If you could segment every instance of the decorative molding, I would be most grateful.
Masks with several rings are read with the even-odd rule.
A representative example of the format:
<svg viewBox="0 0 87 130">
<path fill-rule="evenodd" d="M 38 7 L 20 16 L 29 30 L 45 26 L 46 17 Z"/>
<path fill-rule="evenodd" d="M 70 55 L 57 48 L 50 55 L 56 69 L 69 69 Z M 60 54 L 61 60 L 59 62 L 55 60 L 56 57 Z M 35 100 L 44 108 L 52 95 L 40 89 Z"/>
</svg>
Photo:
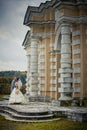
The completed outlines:
<svg viewBox="0 0 87 130">
<path fill-rule="evenodd" d="M 66 93 L 72 93 L 73 91 L 73 89 L 69 87 L 63 87 L 65 88 L 60 87 L 62 88 L 58 88 L 58 92 L 62 93 L 66 92 L 64 93 L 68 92 Z"/>
<path fill-rule="evenodd" d="M 80 30 L 75 30 L 77 31 L 72 31 L 72 36 L 79 36 L 80 34 Z"/>
<path fill-rule="evenodd" d="M 63 63 L 62 65 L 61 63 L 61 68 L 68 68 L 66 67 L 71 68 L 71 63 Z"/>
<path fill-rule="evenodd" d="M 79 58 L 77 59 L 73 59 L 73 64 L 80 64 L 80 59 Z"/>
<path fill-rule="evenodd" d="M 71 44 L 75 45 L 79 45 L 80 43 L 80 39 L 76 39 L 78 40 L 73 40 L 73 43 Z"/>
<path fill-rule="evenodd" d="M 80 93 L 80 87 L 77 87 L 73 86 L 73 89 L 74 93 Z"/>
<path fill-rule="evenodd" d="M 73 81 L 73 79 L 71 78 L 64 78 L 66 77 L 62 78 L 63 77 L 59 78 L 58 77 L 58 82 L 61 83 L 72 83 Z"/>
<path fill-rule="evenodd" d="M 61 63 L 71 63 L 71 59 L 67 58 L 61 58 Z"/>
<path fill-rule="evenodd" d="M 57 68 L 56 65 L 52 65 L 51 64 L 50 69 L 56 69 Z"/>
<path fill-rule="evenodd" d="M 61 78 L 67 78 L 71 77 L 71 76 L 70 72 L 69 74 L 61 74 Z"/>
<path fill-rule="evenodd" d="M 73 69 L 69 68 L 60 68 L 59 71 L 59 73 L 73 73 Z"/>
<path fill-rule="evenodd" d="M 58 21 L 60 23 L 65 22 L 63 21 L 71 23 L 82 24 L 80 23 L 84 24 L 87 24 L 87 16 L 69 16 L 65 15 L 67 16 L 63 15 L 65 16 L 60 17 Z"/>
<path fill-rule="evenodd" d="M 76 55 L 76 54 L 80 54 L 80 49 L 75 49 L 74 51 L 73 49 L 73 54 Z"/>
<path fill-rule="evenodd" d="M 56 32 L 44 32 L 36 33 L 38 32 L 33 32 L 33 35 L 40 38 L 45 38 L 49 37 L 56 34 L 54 33 Z"/>
<path fill-rule="evenodd" d="M 67 87 L 71 87 L 71 83 L 61 83 L 61 88 L 64 87 L 62 88 Z"/>
<path fill-rule="evenodd" d="M 50 80 L 50 84 L 57 84 L 57 81 L 55 80 Z"/>
<path fill-rule="evenodd" d="M 50 91 L 51 91 L 54 92 L 52 91 L 56 92 L 57 90 L 57 88 L 55 87 L 50 87 Z"/>
<path fill-rule="evenodd" d="M 80 83 L 80 77 L 78 78 L 73 78 L 73 83 Z"/>
<path fill-rule="evenodd" d="M 40 80 L 39 83 L 41 84 L 45 84 L 45 80 Z"/>
<path fill-rule="evenodd" d="M 51 71 L 50 76 L 54 77 L 58 75 L 57 74 L 56 72 L 52 73 Z"/>
<path fill-rule="evenodd" d="M 46 1 L 45 3 L 41 3 L 39 7 L 32 6 L 28 6 L 25 16 L 24 21 L 24 25 L 29 25 L 32 19 L 32 16 L 37 16 L 35 15 L 39 16 L 37 15 L 42 15 L 42 13 L 45 13 L 43 12 L 49 9 L 50 12 L 50 10 L 52 7 L 52 6 L 55 2 L 55 0 L 51 0 L 53 1 Z M 40 23 L 41 23 L 41 22 L 40 21 Z"/>
<path fill-rule="evenodd" d="M 81 73 L 80 68 L 74 68 L 73 71 L 73 73 L 80 73 L 80 71 Z"/>
<path fill-rule="evenodd" d="M 56 58 L 52 58 L 51 56 L 50 61 L 51 62 L 56 62 L 57 61 Z"/>
</svg>

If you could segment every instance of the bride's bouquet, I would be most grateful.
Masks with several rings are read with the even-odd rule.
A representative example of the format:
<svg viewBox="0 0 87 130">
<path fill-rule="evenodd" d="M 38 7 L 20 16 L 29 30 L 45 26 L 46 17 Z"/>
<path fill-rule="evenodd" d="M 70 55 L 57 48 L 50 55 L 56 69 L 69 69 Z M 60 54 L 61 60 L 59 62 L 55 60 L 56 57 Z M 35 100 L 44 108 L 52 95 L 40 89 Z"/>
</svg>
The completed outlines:
<svg viewBox="0 0 87 130">
<path fill-rule="evenodd" d="M 17 94 L 19 94 L 19 89 L 17 87 L 15 90 L 16 95 Z"/>
</svg>

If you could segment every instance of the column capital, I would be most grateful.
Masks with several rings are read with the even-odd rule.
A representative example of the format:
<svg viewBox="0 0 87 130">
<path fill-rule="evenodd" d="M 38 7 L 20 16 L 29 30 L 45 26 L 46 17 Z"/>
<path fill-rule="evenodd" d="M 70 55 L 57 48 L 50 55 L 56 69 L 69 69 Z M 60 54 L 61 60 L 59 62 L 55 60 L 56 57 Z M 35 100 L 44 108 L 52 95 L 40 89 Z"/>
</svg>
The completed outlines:
<svg viewBox="0 0 87 130">
<path fill-rule="evenodd" d="M 71 27 L 69 23 L 62 23 L 61 26 L 61 34 L 65 34 L 63 35 L 68 34 L 68 36 L 71 32 Z"/>
<path fill-rule="evenodd" d="M 67 22 L 63 22 L 62 21 L 61 26 L 65 26 L 63 27 L 67 26 L 69 26 L 67 27 L 71 26 L 71 24 Z"/>
</svg>

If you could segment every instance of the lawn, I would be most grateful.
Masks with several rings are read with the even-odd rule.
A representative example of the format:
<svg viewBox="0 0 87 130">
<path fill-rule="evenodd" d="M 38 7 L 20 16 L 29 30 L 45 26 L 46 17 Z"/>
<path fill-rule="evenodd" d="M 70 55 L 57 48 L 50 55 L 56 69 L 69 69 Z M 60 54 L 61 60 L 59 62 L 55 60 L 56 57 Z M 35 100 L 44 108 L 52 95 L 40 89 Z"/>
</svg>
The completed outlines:
<svg viewBox="0 0 87 130">
<path fill-rule="evenodd" d="M 57 121 L 48 122 L 38 123 L 29 123 L 17 122 L 5 120 L 4 117 L 0 116 L 0 130 L 86 130 L 87 128 L 87 123 L 83 123 L 71 121 L 65 119 L 61 119 Z"/>
<path fill-rule="evenodd" d="M 5 94 L 0 94 L 0 100 L 4 95 Z"/>
</svg>

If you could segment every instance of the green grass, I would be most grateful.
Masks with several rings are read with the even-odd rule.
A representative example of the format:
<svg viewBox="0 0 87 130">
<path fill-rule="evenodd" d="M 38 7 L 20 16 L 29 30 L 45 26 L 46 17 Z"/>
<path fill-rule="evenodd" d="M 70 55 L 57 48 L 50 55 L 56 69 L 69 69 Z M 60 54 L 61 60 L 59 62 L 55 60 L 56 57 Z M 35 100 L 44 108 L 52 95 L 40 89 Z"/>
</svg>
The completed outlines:
<svg viewBox="0 0 87 130">
<path fill-rule="evenodd" d="M 29 123 L 17 122 L 5 120 L 4 117 L 0 116 L 0 130 L 86 130 L 87 128 L 87 123 L 83 123 L 71 121 L 64 119 L 63 119 L 56 121 L 49 122 L 39 123 Z"/>
<path fill-rule="evenodd" d="M 0 94 L 0 100 L 4 95 L 5 94 Z"/>
</svg>

